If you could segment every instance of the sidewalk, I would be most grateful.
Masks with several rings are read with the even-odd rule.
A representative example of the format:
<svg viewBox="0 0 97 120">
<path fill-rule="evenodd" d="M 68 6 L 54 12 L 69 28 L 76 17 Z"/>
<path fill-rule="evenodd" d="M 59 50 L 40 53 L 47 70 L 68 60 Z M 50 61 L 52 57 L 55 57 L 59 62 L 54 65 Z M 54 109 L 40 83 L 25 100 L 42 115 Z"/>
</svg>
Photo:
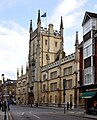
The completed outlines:
<svg viewBox="0 0 97 120">
<path fill-rule="evenodd" d="M 68 110 L 67 109 L 66 114 L 74 115 L 75 116 L 79 116 L 83 118 L 89 118 L 97 120 L 97 115 L 93 115 L 87 114 L 83 111 L 85 110 L 81 108 L 74 108 L 76 109 Z"/>
<path fill-rule="evenodd" d="M 2 112 L 0 109 L 0 120 L 4 120 L 4 118 L 5 112 Z M 6 111 L 6 120 L 9 120 L 8 113 L 8 111 Z"/>
<path fill-rule="evenodd" d="M 3 120 L 3 113 L 0 109 L 0 120 Z"/>
</svg>

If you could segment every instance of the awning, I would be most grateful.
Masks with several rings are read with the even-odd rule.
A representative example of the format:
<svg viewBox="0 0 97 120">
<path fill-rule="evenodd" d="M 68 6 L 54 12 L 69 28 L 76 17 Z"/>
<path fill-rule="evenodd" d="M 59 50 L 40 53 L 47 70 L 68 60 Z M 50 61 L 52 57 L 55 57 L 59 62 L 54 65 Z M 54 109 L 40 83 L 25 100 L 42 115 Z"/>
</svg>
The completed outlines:
<svg viewBox="0 0 97 120">
<path fill-rule="evenodd" d="M 92 98 L 97 92 L 97 91 L 92 91 L 90 92 L 84 92 L 81 96 L 80 98 L 84 99 L 85 98 Z"/>
</svg>

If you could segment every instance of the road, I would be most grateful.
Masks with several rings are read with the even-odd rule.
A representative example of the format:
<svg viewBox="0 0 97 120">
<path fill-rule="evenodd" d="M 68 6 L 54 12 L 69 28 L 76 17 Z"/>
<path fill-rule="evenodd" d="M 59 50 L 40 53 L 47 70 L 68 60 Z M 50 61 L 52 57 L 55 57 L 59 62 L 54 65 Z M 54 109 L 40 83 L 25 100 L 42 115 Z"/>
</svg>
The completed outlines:
<svg viewBox="0 0 97 120">
<path fill-rule="evenodd" d="M 84 118 L 76 116 L 73 116 L 68 114 L 64 114 L 62 108 L 61 110 L 59 109 L 49 109 L 45 108 L 47 109 L 43 108 L 27 107 L 23 106 L 25 107 L 21 106 L 11 106 L 11 110 L 10 111 L 13 118 L 13 120 L 89 120 L 87 119 L 89 118 Z M 88 119 L 90 120 L 92 120 L 92 119 Z"/>
</svg>

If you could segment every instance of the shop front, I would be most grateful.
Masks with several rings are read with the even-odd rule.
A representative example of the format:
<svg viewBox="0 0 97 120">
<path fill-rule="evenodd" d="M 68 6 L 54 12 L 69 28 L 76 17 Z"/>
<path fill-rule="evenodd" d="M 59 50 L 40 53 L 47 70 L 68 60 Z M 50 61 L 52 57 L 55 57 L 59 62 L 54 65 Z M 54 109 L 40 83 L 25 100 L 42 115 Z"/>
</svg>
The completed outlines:
<svg viewBox="0 0 97 120">
<path fill-rule="evenodd" d="M 90 114 L 94 114 L 97 115 L 97 90 L 95 91 L 87 91 L 83 92 L 81 96 L 79 97 L 82 99 L 84 99 L 85 103 L 85 109 L 86 113 Z"/>
</svg>

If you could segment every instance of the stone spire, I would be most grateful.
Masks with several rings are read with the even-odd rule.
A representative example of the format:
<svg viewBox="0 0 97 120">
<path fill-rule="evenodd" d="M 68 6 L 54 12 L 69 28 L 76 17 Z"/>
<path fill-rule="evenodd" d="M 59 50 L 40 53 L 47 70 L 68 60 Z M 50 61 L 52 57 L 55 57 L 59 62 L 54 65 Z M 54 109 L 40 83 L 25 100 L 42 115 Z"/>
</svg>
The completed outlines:
<svg viewBox="0 0 97 120">
<path fill-rule="evenodd" d="M 64 50 L 63 49 L 64 45 L 63 47 L 63 41 L 64 43 L 63 38 L 63 31 L 64 27 L 63 29 L 63 24 L 62 15 L 61 17 L 60 30 L 60 35 L 61 39 L 60 46 L 60 58 L 62 58 L 62 54 Z"/>
<path fill-rule="evenodd" d="M 30 22 L 30 26 L 29 31 L 30 33 L 33 32 L 32 21 L 31 19 Z"/>
<path fill-rule="evenodd" d="M 75 43 L 75 47 L 78 47 L 79 43 L 78 36 L 78 31 L 76 31 L 76 38 Z"/>
<path fill-rule="evenodd" d="M 21 67 L 21 76 L 23 76 L 23 64 Z"/>
<path fill-rule="evenodd" d="M 26 63 L 26 73 L 27 73 L 29 69 L 29 65 L 27 61 Z"/>
<path fill-rule="evenodd" d="M 63 28 L 63 24 L 62 15 L 61 17 L 61 21 L 60 26 L 60 30 L 63 29 L 65 28 Z"/>
<path fill-rule="evenodd" d="M 40 11 L 39 9 L 38 11 L 38 15 L 37 24 L 39 24 L 40 23 L 41 24 Z"/>
<path fill-rule="evenodd" d="M 78 31 L 76 31 L 76 35 L 75 44 L 75 60 L 76 62 L 79 61 L 79 55 L 78 48 L 79 44 L 78 35 Z"/>
<path fill-rule="evenodd" d="M 17 80 L 19 77 L 19 68 L 17 68 Z"/>
</svg>

